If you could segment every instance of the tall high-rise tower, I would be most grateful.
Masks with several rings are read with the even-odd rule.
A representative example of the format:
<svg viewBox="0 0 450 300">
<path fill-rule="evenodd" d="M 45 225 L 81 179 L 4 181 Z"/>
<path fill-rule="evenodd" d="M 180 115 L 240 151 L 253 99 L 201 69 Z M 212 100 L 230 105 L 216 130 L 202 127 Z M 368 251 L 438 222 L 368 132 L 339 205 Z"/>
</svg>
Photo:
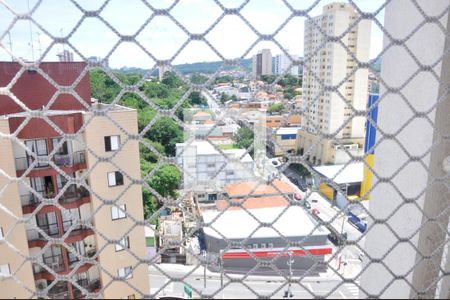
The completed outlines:
<svg viewBox="0 0 450 300">
<path fill-rule="evenodd" d="M 355 24 L 358 18 L 357 13 L 351 5 L 343 3 L 333 3 L 323 7 L 323 14 L 307 21 L 305 25 L 305 32 L 303 82 L 303 108 L 305 117 L 301 119 L 304 130 L 302 134 L 301 148 L 308 148 L 316 142 L 320 134 L 334 134 L 334 140 L 325 140 L 318 145 L 310 156 L 310 161 L 314 163 L 337 163 L 335 152 L 339 148 L 337 144 L 351 144 L 350 149 L 363 148 L 365 117 L 352 117 L 352 107 L 357 110 L 365 110 L 368 97 L 368 69 L 358 69 L 358 62 L 369 62 L 370 36 L 371 24 L 369 20 L 360 20 Z M 331 42 L 329 37 L 340 37 L 340 42 Z M 332 87 L 331 91 L 325 87 Z"/>
</svg>

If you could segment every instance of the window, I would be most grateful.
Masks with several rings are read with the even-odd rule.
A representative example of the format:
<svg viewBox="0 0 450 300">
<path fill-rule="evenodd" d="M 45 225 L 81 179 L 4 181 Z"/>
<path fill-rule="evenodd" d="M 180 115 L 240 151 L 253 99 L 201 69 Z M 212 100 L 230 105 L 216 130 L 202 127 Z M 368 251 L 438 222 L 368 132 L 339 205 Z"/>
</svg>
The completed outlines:
<svg viewBox="0 0 450 300">
<path fill-rule="evenodd" d="M 121 268 L 118 271 L 118 275 L 119 277 L 124 279 L 128 279 L 132 278 L 132 268 L 130 265 L 129 267 Z"/>
<path fill-rule="evenodd" d="M 111 209 L 112 220 L 114 220 L 126 218 L 126 206 L 124 203 L 123 205 L 119 205 L 119 207 L 115 206 L 114 205 Z"/>
<path fill-rule="evenodd" d="M 0 227 L 0 240 L 4 238 L 3 229 L 4 228 Z"/>
<path fill-rule="evenodd" d="M 261 246 L 262 249 L 265 249 L 266 248 L 266 244 L 264 243 L 262 243 Z"/>
<path fill-rule="evenodd" d="M 123 176 L 120 172 L 116 171 L 117 172 L 112 172 L 108 173 L 108 186 L 110 187 L 115 186 L 119 186 L 124 184 L 123 177 Z"/>
<path fill-rule="evenodd" d="M 207 167 L 210 168 L 214 168 L 215 166 L 215 164 L 207 164 Z"/>
<path fill-rule="evenodd" d="M 253 244 L 253 248 L 255 249 L 258 248 L 258 244 Z"/>
<path fill-rule="evenodd" d="M 105 145 L 105 151 L 107 152 L 114 151 L 118 150 L 120 143 L 120 136 L 116 135 L 114 136 L 106 136 L 104 137 Z"/>
<path fill-rule="evenodd" d="M 10 270 L 9 264 L 3 264 L 5 265 L 0 265 L 0 277 L 6 277 L 11 275 Z"/>
<path fill-rule="evenodd" d="M 52 141 L 53 149 L 56 149 L 56 154 L 63 155 L 67 155 L 69 152 L 68 145 L 67 141 L 64 141 L 62 145 L 58 147 L 57 149 L 58 145 L 62 139 L 63 138 L 53 138 Z"/>
<path fill-rule="evenodd" d="M 268 243 L 268 248 L 274 248 L 274 244 L 272 243 Z"/>
<path fill-rule="evenodd" d="M 116 252 L 124 250 L 125 248 L 129 248 L 129 237 L 126 237 L 122 239 L 116 244 L 115 245 L 115 250 Z"/>
</svg>

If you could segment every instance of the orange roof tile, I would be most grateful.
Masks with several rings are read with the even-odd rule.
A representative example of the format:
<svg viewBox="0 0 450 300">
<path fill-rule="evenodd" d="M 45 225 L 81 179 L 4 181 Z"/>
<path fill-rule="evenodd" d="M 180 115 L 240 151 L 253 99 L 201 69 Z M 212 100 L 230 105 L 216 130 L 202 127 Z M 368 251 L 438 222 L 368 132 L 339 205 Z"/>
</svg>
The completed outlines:
<svg viewBox="0 0 450 300">
<path fill-rule="evenodd" d="M 274 196 L 270 197 L 248 198 L 244 203 L 242 199 L 219 200 L 215 202 L 218 210 L 221 211 L 228 209 L 228 210 L 251 209 L 267 208 L 278 207 L 284 207 L 289 204 L 288 200 L 282 196 Z M 233 204 L 237 204 L 242 202 L 242 206 L 230 206 Z"/>
<path fill-rule="evenodd" d="M 224 189 L 230 197 L 236 197 L 240 196 L 244 197 L 249 194 L 254 195 L 266 195 L 264 194 L 273 195 L 280 194 L 279 190 L 283 193 L 296 193 L 293 187 L 287 183 L 281 181 L 277 179 L 270 184 L 269 185 L 265 184 L 260 184 L 257 182 L 241 182 L 228 185 L 224 187 Z M 277 188 L 275 190 L 274 186 Z"/>
</svg>

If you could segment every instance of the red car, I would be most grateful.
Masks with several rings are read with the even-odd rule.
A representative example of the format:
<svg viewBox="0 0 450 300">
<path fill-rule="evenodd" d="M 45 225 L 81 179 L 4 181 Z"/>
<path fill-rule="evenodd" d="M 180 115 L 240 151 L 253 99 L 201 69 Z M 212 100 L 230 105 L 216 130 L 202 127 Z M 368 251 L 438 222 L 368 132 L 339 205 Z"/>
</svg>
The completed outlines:
<svg viewBox="0 0 450 300">
<path fill-rule="evenodd" d="M 316 215 L 320 214 L 320 211 L 318 209 L 314 208 L 312 210 L 312 214 Z"/>
<path fill-rule="evenodd" d="M 294 196 L 295 200 L 299 200 L 298 201 L 302 200 L 302 195 L 299 193 L 295 193 Z"/>
</svg>

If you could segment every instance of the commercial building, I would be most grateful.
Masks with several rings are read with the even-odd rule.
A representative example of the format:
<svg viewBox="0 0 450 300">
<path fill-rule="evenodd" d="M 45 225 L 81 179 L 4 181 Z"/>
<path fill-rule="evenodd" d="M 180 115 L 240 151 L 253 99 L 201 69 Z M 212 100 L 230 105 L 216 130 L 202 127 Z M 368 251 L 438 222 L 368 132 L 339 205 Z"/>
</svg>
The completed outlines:
<svg viewBox="0 0 450 300">
<path fill-rule="evenodd" d="M 368 200 L 370 197 L 370 191 L 372 187 L 372 181 L 373 173 L 368 166 L 373 170 L 374 166 L 374 157 L 375 151 L 374 147 L 376 142 L 376 129 L 374 124 L 377 124 L 378 114 L 378 105 L 376 105 L 379 98 L 379 94 L 370 94 L 368 104 L 369 114 L 369 118 L 366 124 L 366 137 L 364 147 L 365 161 L 368 165 L 364 165 L 364 173 L 363 180 L 361 188 L 361 198 Z"/>
<path fill-rule="evenodd" d="M 310 152 L 309 161 L 314 164 L 314 156 L 317 164 L 333 163 L 328 153 L 333 152 L 329 148 L 339 144 L 350 145 L 363 145 L 365 118 L 361 116 L 353 116 L 352 107 L 356 110 L 366 110 L 368 87 L 368 69 L 358 68 L 358 62 L 369 63 L 370 35 L 371 25 L 370 20 L 360 19 L 357 24 L 353 25 L 358 16 L 352 5 L 344 3 L 333 3 L 323 7 L 323 14 L 306 21 L 305 26 L 305 50 L 303 76 L 303 109 L 305 113 L 302 119 L 302 134 L 301 147 L 306 151 Z M 348 28 L 352 29 L 340 39 L 340 43 L 330 41 L 322 32 L 332 36 L 341 36 Z M 332 134 L 334 142 L 317 142 L 322 139 L 321 134 Z M 331 86 L 336 91 L 324 89 Z M 358 154 L 363 155 L 362 146 Z"/>
<path fill-rule="evenodd" d="M 45 114 L 52 124 L 40 117 L 41 109 L 55 93 L 55 88 L 35 70 L 27 70 L 18 79 L 11 92 L 37 115 L 27 120 L 30 114 L 25 112 L 6 95 L 0 96 L 0 132 L 5 135 L 15 134 L 17 140 L 3 138 L 0 142 L 0 168 L 6 175 L 21 180 L 12 182 L 5 176 L 0 176 L 0 185 L 5 189 L 0 199 L 6 209 L 0 209 L 0 231 L 5 240 L 0 245 L 0 269 L 5 280 L 0 280 L 1 297 L 14 297 L 27 298 L 32 295 L 12 278 L 12 274 L 31 291 L 41 291 L 52 298 L 85 298 L 84 291 L 68 281 L 61 280 L 48 289 L 55 279 L 53 272 L 61 276 L 74 272 L 72 278 L 88 292 L 97 292 L 105 286 L 101 298 L 136 297 L 136 292 L 129 284 L 145 293 L 149 291 L 147 267 L 138 265 L 131 252 L 140 257 L 145 257 L 144 227 L 135 227 L 129 231 L 134 223 L 130 216 L 138 220 L 143 218 L 142 192 L 139 185 L 130 185 L 130 178 L 140 180 L 139 150 L 137 141 L 122 142 L 127 139 L 123 132 L 106 117 L 94 115 L 88 108 L 105 109 L 102 105 L 91 101 L 88 74 L 83 77 L 75 89 L 80 99 L 68 94 L 60 94 Z M 82 73 L 87 64 L 81 63 L 41 63 L 40 68 L 58 84 L 67 86 L 72 84 Z M 108 114 L 124 130 L 131 134 L 138 134 L 136 110 L 115 105 Z M 18 63 L 0 63 L 0 85 L 5 86 L 21 68 Z M 98 163 L 99 157 L 107 158 L 114 155 L 114 165 L 105 161 Z M 111 276 L 122 277 L 125 281 L 114 281 Z M 25 222 L 17 224 L 15 217 L 24 218 Z M 34 262 L 24 260 L 23 255 L 32 257 Z M 114 200 L 115 204 L 104 204 L 105 200 Z"/>
<path fill-rule="evenodd" d="M 320 226 L 305 212 L 304 208 L 297 206 L 280 206 L 276 207 L 227 210 L 223 212 L 215 211 L 205 211 L 202 215 L 204 223 L 212 225 L 204 228 L 204 232 L 207 251 L 222 256 L 223 266 L 228 272 L 247 270 L 256 267 L 257 261 L 253 256 L 260 260 L 269 261 L 278 256 L 273 262 L 278 269 L 283 270 L 289 269 L 287 263 L 291 256 L 293 260 L 292 269 L 296 272 L 303 272 L 307 270 L 311 272 L 318 272 L 325 271 L 323 265 L 325 256 L 332 253 L 332 247 L 327 241 L 328 230 Z M 259 267 L 256 272 L 266 272 L 272 270 L 267 267 Z M 290 242 L 297 243 L 298 247 L 288 247 L 286 240 Z M 260 223 L 273 224 L 272 227 L 260 227 Z M 235 243 L 232 247 L 228 248 L 229 243 Z M 245 241 L 244 246 L 238 245 Z"/>
<path fill-rule="evenodd" d="M 252 73 L 254 78 L 258 78 L 263 75 L 271 75 L 272 73 L 272 55 L 270 49 L 264 49 L 255 54 L 252 58 Z"/>
<path fill-rule="evenodd" d="M 299 148 L 300 138 L 300 127 L 284 127 L 276 129 L 272 134 L 272 137 L 275 141 L 269 140 L 268 144 L 274 156 L 281 156 L 287 153 L 296 154 Z"/>
<path fill-rule="evenodd" d="M 317 174 L 314 174 L 315 180 L 322 195 L 332 201 L 336 200 L 338 192 L 350 200 L 355 200 L 359 199 L 361 190 L 361 185 L 363 178 L 364 163 L 351 163 L 344 165 L 330 165 L 313 167 Z"/>
<path fill-rule="evenodd" d="M 283 73 L 289 74 L 295 76 L 299 76 L 299 69 L 298 65 L 293 65 L 293 60 L 298 60 L 299 56 L 297 55 L 291 55 L 292 60 L 285 54 L 279 54 L 274 57 L 274 74 L 276 75 L 285 74 Z"/>
<path fill-rule="evenodd" d="M 219 147 L 214 145 L 207 141 L 195 140 L 189 143 L 180 143 L 176 144 L 176 150 L 178 165 L 184 170 L 184 188 L 188 190 L 195 190 L 205 187 L 220 187 L 228 183 L 253 179 L 255 166 L 253 160 L 245 149 L 235 149 L 219 150 Z"/>
</svg>

